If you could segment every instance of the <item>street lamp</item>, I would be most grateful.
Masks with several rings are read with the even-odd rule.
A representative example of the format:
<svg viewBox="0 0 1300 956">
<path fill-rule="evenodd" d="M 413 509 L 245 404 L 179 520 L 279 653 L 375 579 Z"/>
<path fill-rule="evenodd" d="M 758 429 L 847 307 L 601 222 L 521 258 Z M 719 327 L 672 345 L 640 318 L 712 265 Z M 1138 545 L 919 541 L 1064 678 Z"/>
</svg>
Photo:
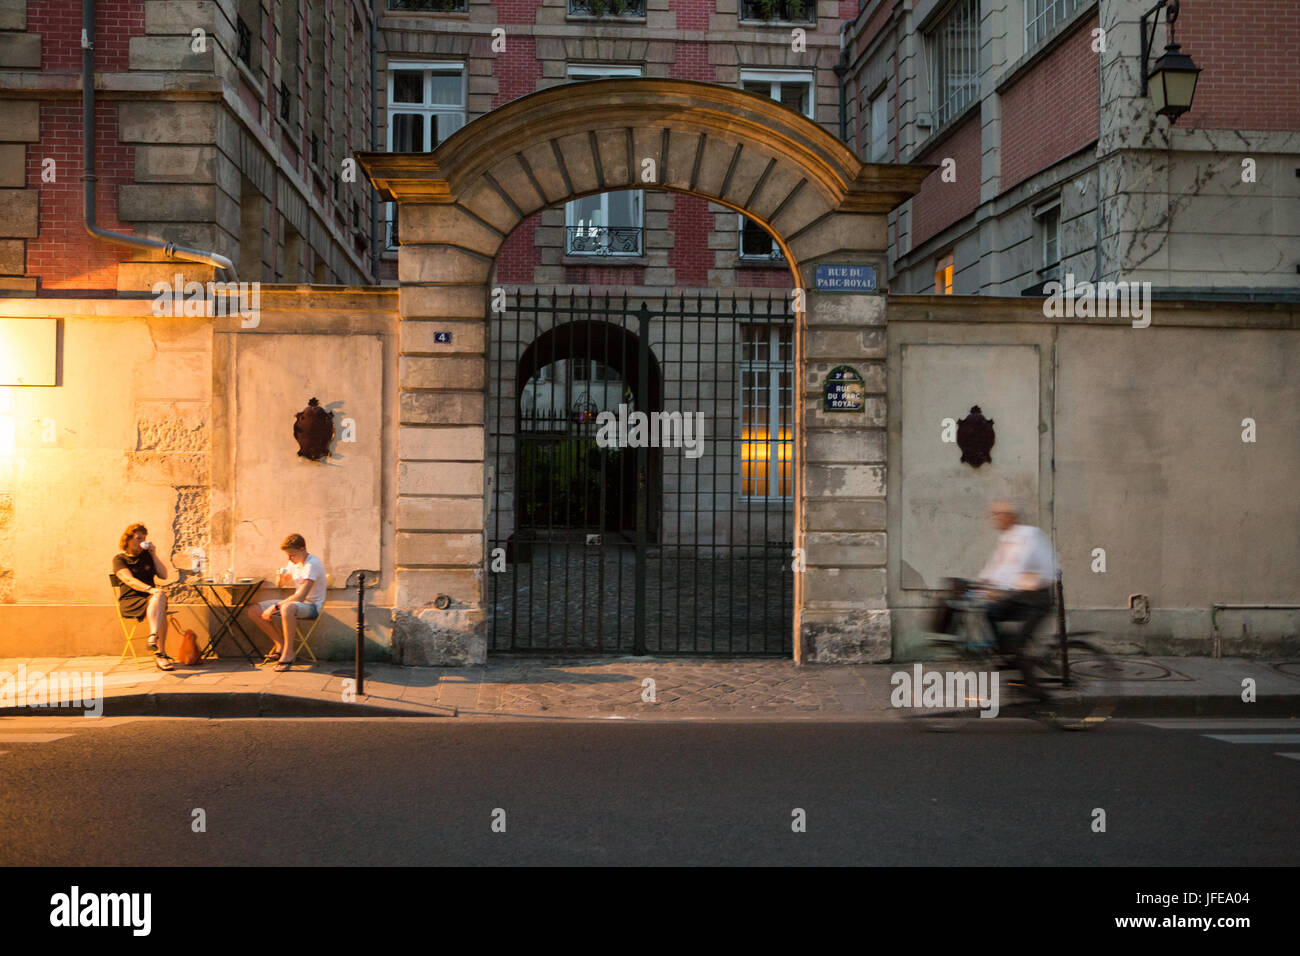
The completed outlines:
<svg viewBox="0 0 1300 956">
<path fill-rule="evenodd" d="M 1179 13 L 1179 0 L 1161 0 L 1141 18 L 1141 96 L 1150 96 L 1158 114 L 1170 117 L 1171 124 L 1191 107 L 1200 68 L 1195 65 L 1190 56 L 1182 53 L 1178 44 L 1174 42 L 1174 25 Z M 1168 41 L 1164 52 L 1148 70 L 1148 63 L 1154 42 L 1158 13 L 1162 8 L 1166 8 L 1166 21 L 1168 29 Z M 1149 33 L 1147 26 L 1148 17 L 1151 21 Z"/>
</svg>

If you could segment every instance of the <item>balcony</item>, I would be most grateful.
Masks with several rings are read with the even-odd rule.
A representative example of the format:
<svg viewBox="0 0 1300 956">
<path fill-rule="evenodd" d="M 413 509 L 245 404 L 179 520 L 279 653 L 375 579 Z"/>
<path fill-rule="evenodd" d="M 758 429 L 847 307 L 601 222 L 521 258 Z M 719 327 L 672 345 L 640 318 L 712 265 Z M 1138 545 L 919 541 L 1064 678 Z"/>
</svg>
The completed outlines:
<svg viewBox="0 0 1300 956">
<path fill-rule="evenodd" d="M 567 227 L 567 237 L 566 250 L 569 255 L 612 256 L 637 256 L 641 254 L 641 242 L 643 229 L 639 227 L 616 227 L 581 225 Z"/>
<path fill-rule="evenodd" d="M 778 23 L 815 23 L 815 0 L 742 0 L 740 7 L 740 20 Z"/>
<path fill-rule="evenodd" d="M 424 12 L 467 12 L 467 0 L 387 0 L 387 10 L 397 12 L 407 11 Z"/>
<path fill-rule="evenodd" d="M 568 0 L 568 12 L 569 16 L 643 18 L 647 15 L 645 0 Z"/>
</svg>

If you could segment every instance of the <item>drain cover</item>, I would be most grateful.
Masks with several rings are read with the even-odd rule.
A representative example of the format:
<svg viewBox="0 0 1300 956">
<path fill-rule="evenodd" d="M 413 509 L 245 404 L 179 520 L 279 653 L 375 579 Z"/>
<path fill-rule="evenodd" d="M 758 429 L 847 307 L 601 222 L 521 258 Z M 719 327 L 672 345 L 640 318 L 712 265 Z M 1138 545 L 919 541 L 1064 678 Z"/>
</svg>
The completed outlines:
<svg viewBox="0 0 1300 956">
<path fill-rule="evenodd" d="M 1070 664 L 1071 672 L 1098 679 L 1117 681 L 1153 681 L 1171 677 L 1172 671 L 1168 668 L 1152 662 L 1118 659 L 1111 662 L 1113 670 L 1104 662 L 1097 660 L 1082 659 L 1076 662 L 1072 660 Z"/>
</svg>

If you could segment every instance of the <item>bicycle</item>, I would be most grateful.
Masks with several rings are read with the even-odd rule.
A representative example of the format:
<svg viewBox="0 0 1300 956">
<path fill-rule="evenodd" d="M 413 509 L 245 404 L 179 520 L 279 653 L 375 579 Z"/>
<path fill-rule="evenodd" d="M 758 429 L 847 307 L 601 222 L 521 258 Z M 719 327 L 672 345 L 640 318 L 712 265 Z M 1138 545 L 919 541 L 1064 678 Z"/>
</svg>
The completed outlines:
<svg viewBox="0 0 1300 956">
<path fill-rule="evenodd" d="M 1032 635 L 1021 657 L 1034 671 L 1034 675 L 1046 699 L 1016 702 L 998 709 L 1011 716 L 1031 716 L 1063 730 L 1091 729 L 1105 723 L 1114 713 L 1119 695 L 1117 684 L 1122 666 L 1106 651 L 1079 636 L 1095 633 L 1087 631 L 1065 633 L 1061 586 L 1057 581 L 1058 635 L 1048 642 Z M 950 581 L 951 596 L 943 601 L 950 614 L 943 615 L 944 635 L 928 639 L 931 647 L 952 652 L 954 660 L 969 661 L 989 669 L 999 671 L 1021 669 L 1015 655 L 1001 651 L 986 612 L 992 603 L 970 582 L 955 578 Z M 1008 681 L 1010 688 L 1024 688 L 1023 674 L 1020 681 Z"/>
</svg>

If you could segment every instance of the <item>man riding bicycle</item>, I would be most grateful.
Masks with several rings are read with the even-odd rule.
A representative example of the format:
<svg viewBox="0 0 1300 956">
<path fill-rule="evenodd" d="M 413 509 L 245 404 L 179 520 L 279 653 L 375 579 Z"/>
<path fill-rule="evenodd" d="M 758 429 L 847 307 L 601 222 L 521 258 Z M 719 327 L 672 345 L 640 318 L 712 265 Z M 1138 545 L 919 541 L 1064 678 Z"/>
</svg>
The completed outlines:
<svg viewBox="0 0 1300 956">
<path fill-rule="evenodd" d="M 995 551 L 980 573 L 976 588 L 989 602 L 986 615 L 1002 653 L 1015 656 L 1028 693 L 1039 700 L 1047 698 L 1034 674 L 1027 650 L 1035 630 L 1052 608 L 1053 588 L 1059 564 L 1048 536 L 1037 527 L 1020 523 L 1020 509 L 1010 500 L 1001 499 L 991 502 L 990 519 L 1000 533 Z M 1008 629 L 1005 625 L 1017 623 L 1020 627 Z"/>
</svg>

